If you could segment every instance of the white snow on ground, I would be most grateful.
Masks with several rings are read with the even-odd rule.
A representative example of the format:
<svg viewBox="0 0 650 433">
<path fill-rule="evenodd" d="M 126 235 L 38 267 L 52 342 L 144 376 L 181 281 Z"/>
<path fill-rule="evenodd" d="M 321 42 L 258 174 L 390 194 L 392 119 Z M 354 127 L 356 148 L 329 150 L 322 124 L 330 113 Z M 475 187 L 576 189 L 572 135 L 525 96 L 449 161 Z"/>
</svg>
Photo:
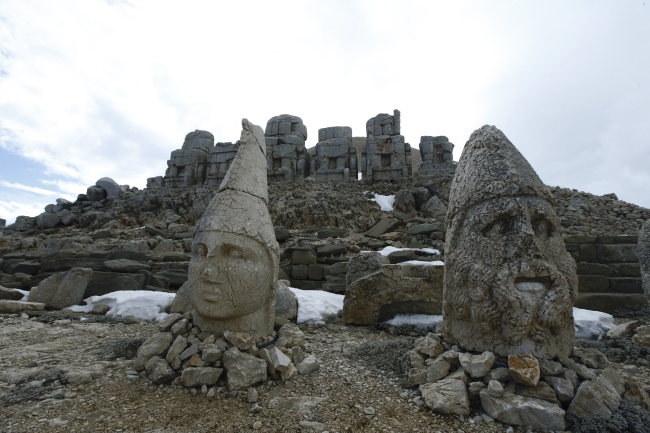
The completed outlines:
<svg viewBox="0 0 650 433">
<path fill-rule="evenodd" d="M 576 334 L 576 338 L 587 340 L 600 340 L 614 324 L 614 318 L 609 314 L 602 312 L 573 308 L 574 320 L 574 325 Z M 438 322 L 442 321 L 442 316 L 416 314 L 414 315 L 397 315 L 386 323 L 393 326 L 397 326 L 406 324 L 424 328 L 435 326 Z"/>
<path fill-rule="evenodd" d="M 13 289 L 23 294 L 23 298 L 19 301 L 23 301 L 27 302 L 28 301 L 28 297 L 30 292 L 28 291 L 23 290 L 19 289 Z"/>
<path fill-rule="evenodd" d="M 398 314 L 392 319 L 385 322 L 387 324 L 392 326 L 409 325 L 413 325 L 423 329 L 431 328 L 435 328 L 436 325 L 444 319 L 442 315 L 406 314 Z"/>
<path fill-rule="evenodd" d="M 614 326 L 614 319 L 612 315 L 606 313 L 576 308 L 573 308 L 574 321 L 574 325 L 577 339 L 596 340 L 601 340 L 606 333 Z"/>
<path fill-rule="evenodd" d="M 298 303 L 298 309 L 297 324 L 305 323 L 310 324 L 324 324 L 328 317 L 335 316 L 342 310 L 344 295 L 340 295 L 318 290 L 304 290 L 288 287 L 296 296 Z"/>
<path fill-rule="evenodd" d="M 375 198 L 368 200 L 377 202 L 379 204 L 382 211 L 393 211 L 393 206 L 395 201 L 395 197 L 394 195 L 390 195 L 386 196 L 375 193 L 374 194 Z"/>
<path fill-rule="evenodd" d="M 388 246 L 379 251 L 378 252 L 383 256 L 387 256 L 392 253 L 398 251 L 405 251 L 409 250 L 420 251 L 430 254 L 438 255 L 442 254 L 438 250 L 430 248 L 398 248 L 390 246 Z M 365 250 L 361 252 L 366 252 Z"/>
<path fill-rule="evenodd" d="M 175 296 L 175 293 L 171 293 L 148 291 L 119 291 L 100 296 L 93 296 L 84 300 L 88 305 L 68 307 L 69 310 L 87 313 L 91 312 L 95 305 L 106 305 L 111 308 L 106 314 L 107 316 L 118 317 L 132 317 L 148 321 L 160 321 L 167 315 L 164 311 L 170 306 Z"/>
<path fill-rule="evenodd" d="M 433 261 L 429 262 L 429 261 L 409 260 L 411 261 L 407 261 L 398 263 L 398 265 L 414 265 L 433 266 L 444 266 L 444 262 L 440 261 Z"/>
</svg>

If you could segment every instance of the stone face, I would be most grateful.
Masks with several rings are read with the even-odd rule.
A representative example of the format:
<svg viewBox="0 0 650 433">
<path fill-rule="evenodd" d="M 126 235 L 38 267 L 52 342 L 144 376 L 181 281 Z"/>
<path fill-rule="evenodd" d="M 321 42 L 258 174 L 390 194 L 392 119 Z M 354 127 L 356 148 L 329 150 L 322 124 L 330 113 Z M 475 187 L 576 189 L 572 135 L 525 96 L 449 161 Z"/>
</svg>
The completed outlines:
<svg viewBox="0 0 650 433">
<path fill-rule="evenodd" d="M 267 379 L 267 366 L 265 361 L 248 354 L 239 351 L 235 346 L 225 351 L 222 357 L 223 364 L 227 372 L 227 390 L 245 389 L 263 382 Z"/>
<path fill-rule="evenodd" d="M 538 361 L 533 355 L 520 354 L 518 355 L 509 355 L 508 360 L 509 372 L 512 378 L 519 383 L 529 386 L 535 386 L 538 384 L 540 377 L 540 366 Z"/>
<path fill-rule="evenodd" d="M 565 248 L 559 219 L 555 211 L 555 200 L 549 188 L 543 184 L 531 166 L 501 131 L 492 126 L 484 126 L 472 134 L 464 149 L 452 184 L 446 221 L 444 318 L 442 330 L 446 340 L 467 350 L 478 351 L 489 350 L 500 356 L 527 352 L 540 358 L 561 354 L 568 355 L 574 346 L 573 304 L 577 296 L 577 279 L 575 262 Z"/>
<path fill-rule="evenodd" d="M 188 274 L 189 278 L 188 286 L 190 305 L 195 323 L 201 330 L 210 332 L 241 331 L 257 336 L 267 336 L 272 332 L 279 261 L 279 252 L 274 230 L 267 207 L 268 195 L 266 180 L 266 148 L 262 129 L 243 118 L 239 150 L 215 196 L 196 225 Z"/>
<path fill-rule="evenodd" d="M 469 415 L 469 397 L 464 383 L 459 380 L 449 379 L 445 379 L 434 383 L 428 383 L 421 385 L 419 389 L 426 404 L 433 412 L 449 415 Z"/>
<path fill-rule="evenodd" d="M 506 424 L 531 427 L 537 429 L 544 430 L 561 431 L 565 431 L 565 411 L 557 405 L 543 400 L 506 393 L 496 396 L 490 393 L 488 389 L 484 389 L 480 393 L 481 406 L 484 412 L 491 417 Z"/>
<path fill-rule="evenodd" d="M 370 257 L 372 253 L 362 253 L 351 260 L 348 266 L 349 270 L 347 278 L 348 284 L 344 300 L 343 313 L 343 322 L 349 324 L 367 325 L 392 319 L 397 314 L 440 314 L 442 309 L 442 284 L 444 272 L 444 266 L 438 266 L 407 264 L 384 265 L 375 272 L 361 278 L 357 276 L 362 273 L 359 265 L 376 265 L 380 259 L 376 256 Z M 355 277 L 359 279 L 350 283 Z"/>
<path fill-rule="evenodd" d="M 38 286 L 33 288 L 30 292 L 29 298 L 30 302 L 44 302 L 48 308 L 61 309 L 78 304 L 82 301 L 86 288 L 92 277 L 93 270 L 88 268 L 73 268 L 65 273 L 57 273 L 41 281 Z"/>
<path fill-rule="evenodd" d="M 496 358 L 493 353 L 487 351 L 479 355 L 473 355 L 466 353 L 459 354 L 459 361 L 464 370 L 474 379 L 486 376 L 494 364 Z"/>
</svg>

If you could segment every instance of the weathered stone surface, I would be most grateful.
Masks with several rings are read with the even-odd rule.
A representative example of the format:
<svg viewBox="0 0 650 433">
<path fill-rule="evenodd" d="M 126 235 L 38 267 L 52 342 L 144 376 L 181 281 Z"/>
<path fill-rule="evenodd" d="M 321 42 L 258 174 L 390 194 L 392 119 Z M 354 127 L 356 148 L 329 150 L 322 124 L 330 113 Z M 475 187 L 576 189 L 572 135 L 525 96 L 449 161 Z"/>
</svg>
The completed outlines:
<svg viewBox="0 0 650 433">
<path fill-rule="evenodd" d="M 343 316 L 343 322 L 349 324 L 367 325 L 392 319 L 396 314 L 440 314 L 442 309 L 442 284 L 444 272 L 444 266 L 436 266 L 408 264 L 384 265 L 377 271 L 355 281 L 348 285 L 344 299 Z M 350 274 L 358 263 L 354 257 L 349 264 L 348 282 L 353 278 Z M 362 253 L 363 257 L 371 253 Z M 375 258 L 370 260 L 376 263 Z"/>
<path fill-rule="evenodd" d="M 561 363 L 549 360 L 541 359 L 543 360 L 538 360 L 540 369 L 540 374 L 543 376 L 554 376 L 559 375 L 563 368 Z"/>
<path fill-rule="evenodd" d="M 209 386 L 213 385 L 217 382 L 223 371 L 221 368 L 205 367 L 189 367 L 182 371 L 181 382 L 186 387 L 193 387 L 205 385 Z"/>
<path fill-rule="evenodd" d="M 474 379 L 481 378 L 487 375 L 492 368 L 496 359 L 493 353 L 486 351 L 479 355 L 474 355 L 467 353 L 463 353 L 459 354 L 459 361 L 464 370 Z"/>
<path fill-rule="evenodd" d="M 298 364 L 295 366 L 298 371 L 301 375 L 308 375 L 320 369 L 320 366 L 316 359 L 313 355 L 310 355 L 305 358 Z"/>
<path fill-rule="evenodd" d="M 46 304 L 46 307 L 60 309 L 79 304 L 83 298 L 84 293 L 93 273 L 92 269 L 84 268 L 74 268 L 66 273 L 57 273 L 41 281 L 37 287 L 32 288 L 29 295 L 29 302 L 41 302 Z"/>
<path fill-rule="evenodd" d="M 222 360 L 224 366 L 227 373 L 227 389 L 230 391 L 236 389 L 245 389 L 263 382 L 267 380 L 267 366 L 265 361 L 248 354 L 239 351 L 235 346 L 223 353 Z"/>
<path fill-rule="evenodd" d="M 95 186 L 96 186 L 105 190 L 108 197 L 119 197 L 125 190 L 112 179 L 108 177 L 104 177 L 97 180 Z"/>
<path fill-rule="evenodd" d="M 543 184 L 531 166 L 502 132 L 493 126 L 484 126 L 473 133 L 465 146 L 452 184 L 446 221 L 445 290 L 443 332 L 446 340 L 467 350 L 478 351 L 489 350 L 500 356 L 519 353 L 530 353 L 540 358 L 570 353 L 574 345 L 573 304 L 577 295 L 576 263 L 565 248 L 560 221 L 555 212 L 555 200 L 549 188 Z"/>
<path fill-rule="evenodd" d="M 491 380 L 495 380 L 501 382 L 506 383 L 512 380 L 512 377 L 510 376 L 509 369 L 505 367 L 500 367 L 492 370 L 482 379 L 488 384 Z"/>
<path fill-rule="evenodd" d="M 180 355 L 186 349 L 187 345 L 187 339 L 182 336 L 183 335 L 178 335 L 170 346 L 165 359 L 169 363 L 171 363 L 175 357 Z"/>
<path fill-rule="evenodd" d="M 134 272 L 143 270 L 147 271 L 151 270 L 151 266 L 150 266 L 145 263 L 135 261 L 126 259 L 118 259 L 116 260 L 109 260 L 104 262 L 104 268 L 110 271 L 121 272 Z"/>
<path fill-rule="evenodd" d="M 451 379 L 444 379 L 437 382 L 420 385 L 420 390 L 426 405 L 434 412 L 449 415 L 469 415 L 469 399 L 465 385 L 462 381 Z"/>
<path fill-rule="evenodd" d="M 164 353 L 169 348 L 173 338 L 172 333 L 168 332 L 161 333 L 160 332 L 155 334 L 147 340 L 138 348 L 136 357 L 135 366 L 136 370 L 140 371 L 144 369 L 145 363 L 154 356 L 158 356 Z"/>
<path fill-rule="evenodd" d="M 377 223 L 369 230 L 364 235 L 373 238 L 378 238 L 385 233 L 389 232 L 395 228 L 399 224 L 399 220 L 385 218 L 381 220 Z"/>
<path fill-rule="evenodd" d="M 410 369 L 407 376 L 406 387 L 412 387 L 423 384 L 427 382 L 427 369 L 422 367 L 415 367 Z"/>
<path fill-rule="evenodd" d="M 615 339 L 620 338 L 631 338 L 634 334 L 634 332 L 641 322 L 635 320 L 616 325 L 609 329 L 606 335 L 607 338 Z"/>
<path fill-rule="evenodd" d="M 10 300 L 0 300 L 0 313 L 11 314 L 18 314 L 27 311 L 39 311 L 45 309 L 45 303 L 30 302 L 26 302 Z"/>
<path fill-rule="evenodd" d="M 242 332 L 234 332 L 226 331 L 223 336 L 232 344 L 237 347 L 241 350 L 246 350 L 252 348 L 255 344 L 256 338 L 248 333 Z"/>
<path fill-rule="evenodd" d="M 287 342 L 287 347 L 291 348 L 297 346 L 303 349 L 305 348 L 305 335 L 299 327 L 293 324 L 286 324 L 281 327 L 278 332 L 279 337 L 285 338 Z"/>
<path fill-rule="evenodd" d="M 585 380 L 593 380 L 596 378 L 596 374 L 587 367 L 585 365 L 579 364 L 573 360 L 565 356 L 560 355 L 558 359 L 564 366 L 570 369 L 576 373 L 581 378 Z"/>
<path fill-rule="evenodd" d="M 509 372 L 513 379 L 519 383 L 529 386 L 536 386 L 540 378 L 540 366 L 538 360 L 534 356 L 525 354 L 521 354 L 517 355 L 508 355 L 508 362 Z"/>
<path fill-rule="evenodd" d="M 550 376 L 544 378 L 544 381 L 549 384 L 554 391 L 556 395 L 560 402 L 564 404 L 569 402 L 573 399 L 575 392 L 572 382 L 566 379 L 559 377 L 554 377 Z"/>
<path fill-rule="evenodd" d="M 279 265 L 279 251 L 274 229 L 268 210 L 268 191 L 266 179 L 266 146 L 262 129 L 243 118 L 239 150 L 215 196 L 196 225 L 189 268 L 189 296 L 195 325 L 204 331 L 223 333 L 225 330 L 246 332 L 256 336 L 268 336 L 273 330 L 277 281 Z"/>
<path fill-rule="evenodd" d="M 161 332 L 165 332 L 169 331 L 174 324 L 178 321 L 182 319 L 182 315 L 178 313 L 169 313 L 158 325 L 158 330 Z"/>
<path fill-rule="evenodd" d="M 317 257 L 327 257 L 344 254 L 348 251 L 347 250 L 345 244 L 341 243 L 334 243 L 326 245 L 320 246 L 317 249 Z"/>
<path fill-rule="evenodd" d="M 396 180 L 412 175 L 411 146 L 404 141 L 404 136 L 400 135 L 400 111 L 395 109 L 393 115 L 382 113 L 368 120 L 366 124 L 366 131 L 367 135 L 366 144 L 362 151 L 361 169 L 364 177 L 372 181 L 391 180 Z"/>
<path fill-rule="evenodd" d="M 424 217 L 433 218 L 440 217 L 444 218 L 447 212 L 447 206 L 442 202 L 438 196 L 433 196 L 422 206 L 421 211 Z"/>
<path fill-rule="evenodd" d="M 557 403 L 556 393 L 552 387 L 547 383 L 542 381 L 537 383 L 537 385 L 533 386 L 528 386 L 520 384 L 516 385 L 516 394 L 526 397 L 530 397 L 548 401 L 553 403 Z"/>
<path fill-rule="evenodd" d="M 298 305 L 296 297 L 290 289 L 282 282 L 278 280 L 278 287 L 276 297 L 275 317 L 291 320 L 297 317 Z"/>
<path fill-rule="evenodd" d="M 618 408 L 621 398 L 616 390 L 605 377 L 601 376 L 591 380 L 587 380 L 581 383 L 567 411 L 570 414 L 578 416 L 599 416 L 609 418 L 612 412 Z"/>
<path fill-rule="evenodd" d="M 9 289 L 2 286 L 0 286 L 0 300 L 11 300 L 16 301 L 20 300 L 25 296 L 20 292 L 18 291 L 13 289 Z"/>
<path fill-rule="evenodd" d="M 499 396 L 493 396 L 487 389 L 483 389 L 480 393 L 481 406 L 484 412 L 491 417 L 506 424 L 530 427 L 542 430 L 565 431 L 565 411 L 557 405 L 543 400 L 506 393 Z"/>
<path fill-rule="evenodd" d="M 147 370 L 153 383 L 156 384 L 168 383 L 175 379 L 177 375 L 167 362 L 163 359 L 157 359 Z"/>
<path fill-rule="evenodd" d="M 650 220 L 646 220 L 639 232 L 637 251 L 638 258 L 641 269 L 642 282 L 645 295 L 650 295 Z"/>
<path fill-rule="evenodd" d="M 441 379 L 448 375 L 452 365 L 441 357 L 435 359 L 433 363 L 428 366 L 426 377 L 426 382 L 431 383 L 436 382 Z"/>
<path fill-rule="evenodd" d="M 311 155 L 306 151 L 305 144 L 307 137 L 307 129 L 300 117 L 285 114 L 271 118 L 267 123 L 264 133 L 266 156 L 267 174 L 268 182 L 302 180 L 309 175 L 311 164 Z"/>
<path fill-rule="evenodd" d="M 622 308 L 636 307 L 648 305 L 648 300 L 645 294 L 607 293 L 580 293 L 574 305 L 577 308 L 586 309 L 604 312 L 611 313 Z"/>
<path fill-rule="evenodd" d="M 650 412 L 650 397 L 643 387 L 637 382 L 633 380 L 629 379 L 625 381 L 625 392 L 623 396 L 623 399 L 630 401 L 644 409 L 645 411 Z"/>
<path fill-rule="evenodd" d="M 83 295 L 84 300 L 91 296 L 99 296 L 118 291 L 131 291 L 142 290 L 144 287 L 145 275 L 139 274 L 94 271 Z"/>
<path fill-rule="evenodd" d="M 351 258 L 347 265 L 346 284 L 348 287 L 357 280 L 381 270 L 382 266 L 389 263 L 388 258 L 377 252 L 363 252 Z"/>
<path fill-rule="evenodd" d="M 427 336 L 416 339 L 415 344 L 415 350 L 420 353 L 429 357 L 436 358 L 444 352 L 444 348 L 441 344 L 439 338 L 432 333 L 429 333 Z"/>
</svg>

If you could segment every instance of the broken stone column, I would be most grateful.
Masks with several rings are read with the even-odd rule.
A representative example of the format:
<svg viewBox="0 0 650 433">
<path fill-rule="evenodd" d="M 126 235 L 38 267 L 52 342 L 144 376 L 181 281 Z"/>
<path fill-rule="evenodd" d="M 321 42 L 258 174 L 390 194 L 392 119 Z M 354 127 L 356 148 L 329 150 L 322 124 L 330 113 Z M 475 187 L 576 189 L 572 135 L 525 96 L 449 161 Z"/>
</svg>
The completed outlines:
<svg viewBox="0 0 650 433">
<path fill-rule="evenodd" d="M 375 181 L 399 179 L 412 175 L 411 158 L 411 148 L 409 144 L 405 143 L 404 136 L 400 135 L 401 130 L 400 123 L 400 110 L 394 110 L 394 116 L 382 113 L 368 120 L 366 124 L 366 130 L 367 136 L 365 152 L 362 153 L 362 169 L 363 177 Z"/>
<path fill-rule="evenodd" d="M 208 131 L 197 130 L 187 134 L 185 140 L 181 149 L 172 151 L 170 159 L 167 162 L 168 167 L 164 176 L 163 183 L 165 187 L 183 187 L 197 185 L 203 185 L 205 181 L 208 161 L 210 151 L 214 145 L 214 136 Z"/>
<path fill-rule="evenodd" d="M 650 221 L 646 221 L 642 227 L 639 233 L 637 252 L 641 269 L 642 284 L 645 295 L 650 295 Z"/>
<path fill-rule="evenodd" d="M 267 123 L 265 133 L 268 182 L 287 180 L 285 181 L 302 180 L 309 175 L 310 157 L 305 148 L 305 141 L 307 137 L 307 129 L 300 117 L 284 114 L 271 118 Z"/>
<path fill-rule="evenodd" d="M 528 162 L 498 128 L 486 125 L 474 132 L 463 150 L 451 188 L 446 224 L 445 265 L 443 313 L 444 336 L 450 342 L 468 350 L 480 352 L 487 350 L 502 356 L 524 353 L 544 358 L 570 354 L 574 345 L 573 304 L 577 296 L 576 264 L 565 248 L 559 219 L 555 211 L 555 200 L 550 190 L 540 179 Z"/>
<path fill-rule="evenodd" d="M 357 179 L 357 161 L 356 150 L 351 146 L 352 130 L 350 127 L 342 127 L 338 126 L 319 129 L 319 141 L 316 146 L 315 156 L 311 162 L 311 174 L 319 181 L 328 181 Z"/>
<path fill-rule="evenodd" d="M 238 140 L 236 143 L 228 142 L 218 142 L 214 147 L 210 149 L 209 161 L 209 165 L 206 184 L 211 185 L 218 186 L 220 185 L 237 153 L 240 144 Z"/>
<path fill-rule="evenodd" d="M 453 151 L 454 145 L 444 136 L 422 136 L 419 145 L 422 162 L 413 176 L 413 187 L 422 187 L 432 185 L 444 197 L 448 196 L 451 184 L 456 168 L 456 164 L 453 160 Z"/>
<path fill-rule="evenodd" d="M 188 274 L 189 280 L 179 291 L 171 308 L 172 311 L 191 311 L 194 322 L 201 330 L 222 334 L 226 331 L 240 331 L 259 336 L 268 336 L 273 330 L 279 263 L 279 250 L 268 209 L 268 191 L 266 179 L 266 150 L 265 139 L 262 128 L 243 119 L 239 150 L 215 196 L 196 225 Z"/>
</svg>

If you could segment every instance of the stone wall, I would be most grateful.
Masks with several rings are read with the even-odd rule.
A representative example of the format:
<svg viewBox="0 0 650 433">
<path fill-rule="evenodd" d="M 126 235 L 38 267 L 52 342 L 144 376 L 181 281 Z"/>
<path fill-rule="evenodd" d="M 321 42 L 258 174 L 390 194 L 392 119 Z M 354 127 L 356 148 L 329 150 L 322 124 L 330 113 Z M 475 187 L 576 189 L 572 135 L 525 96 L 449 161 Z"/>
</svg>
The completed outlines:
<svg viewBox="0 0 650 433">
<path fill-rule="evenodd" d="M 351 146 L 352 134 L 352 128 L 338 126 L 319 129 L 319 141 L 316 146 L 314 154 L 311 161 L 311 176 L 319 181 L 357 180 L 358 165 L 357 155 L 355 149 Z"/>
<path fill-rule="evenodd" d="M 220 185 L 237 153 L 240 144 L 239 139 L 236 143 L 228 142 L 219 142 L 212 148 L 210 150 L 206 180 L 206 185 L 220 186 Z"/>
<path fill-rule="evenodd" d="M 391 180 L 398 180 L 412 175 L 411 152 L 410 144 L 405 142 L 404 137 L 401 133 L 401 116 L 399 110 L 395 110 L 393 115 L 382 113 L 368 120 L 366 126 L 367 139 L 365 150 L 362 154 L 361 165 L 362 175 L 372 181 Z"/>
<path fill-rule="evenodd" d="M 610 312 L 628 305 L 647 305 L 647 299 L 643 291 L 640 266 L 637 254 L 637 236 L 619 235 L 621 236 L 571 236 L 565 237 L 566 248 L 576 261 L 579 280 L 579 295 L 576 307 L 599 311 Z"/>
</svg>

